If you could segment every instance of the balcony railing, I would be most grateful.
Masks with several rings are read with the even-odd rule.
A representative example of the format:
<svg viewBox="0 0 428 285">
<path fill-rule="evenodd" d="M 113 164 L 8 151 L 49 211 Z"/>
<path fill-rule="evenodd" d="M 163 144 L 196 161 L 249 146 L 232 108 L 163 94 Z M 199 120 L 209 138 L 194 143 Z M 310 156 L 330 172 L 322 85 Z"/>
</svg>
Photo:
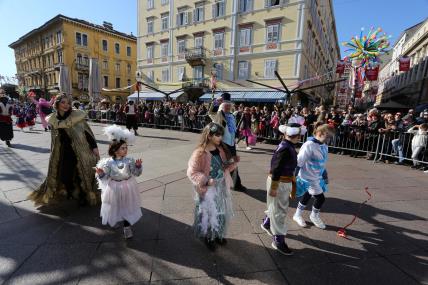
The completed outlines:
<svg viewBox="0 0 428 285">
<path fill-rule="evenodd" d="M 89 64 L 84 63 L 80 63 L 76 62 L 75 67 L 76 65 L 76 70 L 89 70 Z"/>
<path fill-rule="evenodd" d="M 194 78 L 192 79 L 188 79 L 187 82 L 183 83 L 183 88 L 209 88 L 210 84 L 210 79 L 208 78 Z"/>
<path fill-rule="evenodd" d="M 205 62 L 207 58 L 208 51 L 203 47 L 196 47 L 198 48 L 187 49 L 185 54 L 185 58 L 188 63 L 192 66 L 201 65 L 205 65 Z"/>
</svg>

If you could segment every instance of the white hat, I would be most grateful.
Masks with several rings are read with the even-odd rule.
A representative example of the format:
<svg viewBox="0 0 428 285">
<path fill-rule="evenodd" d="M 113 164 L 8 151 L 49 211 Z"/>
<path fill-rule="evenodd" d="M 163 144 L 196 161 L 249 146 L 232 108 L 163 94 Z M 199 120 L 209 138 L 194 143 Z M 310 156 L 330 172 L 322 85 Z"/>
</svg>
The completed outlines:
<svg viewBox="0 0 428 285">
<path fill-rule="evenodd" d="M 289 123 L 291 124 L 284 125 L 280 125 L 279 127 L 279 131 L 284 134 L 288 136 L 305 135 L 307 131 L 306 127 L 301 125 L 297 123 Z"/>
<path fill-rule="evenodd" d="M 122 140 L 128 143 L 132 143 L 135 139 L 135 135 L 133 134 L 128 130 L 120 127 L 114 124 L 114 125 L 109 126 L 104 128 L 104 133 L 108 138 L 109 140 L 114 141 L 118 141 Z"/>
</svg>

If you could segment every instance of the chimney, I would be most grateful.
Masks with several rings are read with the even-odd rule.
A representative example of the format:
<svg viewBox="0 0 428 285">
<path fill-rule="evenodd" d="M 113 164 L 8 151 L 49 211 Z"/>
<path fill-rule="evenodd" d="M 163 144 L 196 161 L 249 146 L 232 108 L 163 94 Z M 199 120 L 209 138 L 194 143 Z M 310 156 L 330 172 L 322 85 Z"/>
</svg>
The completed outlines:
<svg viewBox="0 0 428 285">
<path fill-rule="evenodd" d="M 106 29 L 113 30 L 113 24 L 109 22 L 104 21 L 103 24 L 103 25 Z"/>
</svg>

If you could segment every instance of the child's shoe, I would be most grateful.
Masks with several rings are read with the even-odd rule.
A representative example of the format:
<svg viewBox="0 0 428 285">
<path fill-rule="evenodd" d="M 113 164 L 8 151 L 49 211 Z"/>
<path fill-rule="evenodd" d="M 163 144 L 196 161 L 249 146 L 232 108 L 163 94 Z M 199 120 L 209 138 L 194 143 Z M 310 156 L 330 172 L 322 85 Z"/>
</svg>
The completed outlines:
<svg viewBox="0 0 428 285">
<path fill-rule="evenodd" d="M 301 227 L 305 227 L 307 226 L 305 221 L 302 216 L 303 215 L 295 214 L 293 216 L 293 220 Z"/>
<path fill-rule="evenodd" d="M 321 229 L 325 229 L 326 227 L 325 223 L 322 221 L 319 215 L 319 213 L 311 213 L 310 215 L 310 219 L 313 224 L 317 227 Z"/>
</svg>

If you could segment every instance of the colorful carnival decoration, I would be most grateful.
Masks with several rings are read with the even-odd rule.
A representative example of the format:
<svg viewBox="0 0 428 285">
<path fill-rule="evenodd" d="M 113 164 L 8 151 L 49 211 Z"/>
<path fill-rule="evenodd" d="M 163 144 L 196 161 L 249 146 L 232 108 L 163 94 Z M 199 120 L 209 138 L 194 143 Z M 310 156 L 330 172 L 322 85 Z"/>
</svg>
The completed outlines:
<svg viewBox="0 0 428 285">
<path fill-rule="evenodd" d="M 372 27 L 367 35 L 363 35 L 364 31 L 364 28 L 362 28 L 359 36 L 355 36 L 348 42 L 342 44 L 350 49 L 345 50 L 351 53 L 344 59 L 348 59 L 352 61 L 355 67 L 372 68 L 376 68 L 379 64 L 379 56 L 389 51 L 390 43 L 389 38 L 392 36 L 387 36 L 384 32 L 381 36 L 382 28 L 374 29 Z"/>
</svg>

